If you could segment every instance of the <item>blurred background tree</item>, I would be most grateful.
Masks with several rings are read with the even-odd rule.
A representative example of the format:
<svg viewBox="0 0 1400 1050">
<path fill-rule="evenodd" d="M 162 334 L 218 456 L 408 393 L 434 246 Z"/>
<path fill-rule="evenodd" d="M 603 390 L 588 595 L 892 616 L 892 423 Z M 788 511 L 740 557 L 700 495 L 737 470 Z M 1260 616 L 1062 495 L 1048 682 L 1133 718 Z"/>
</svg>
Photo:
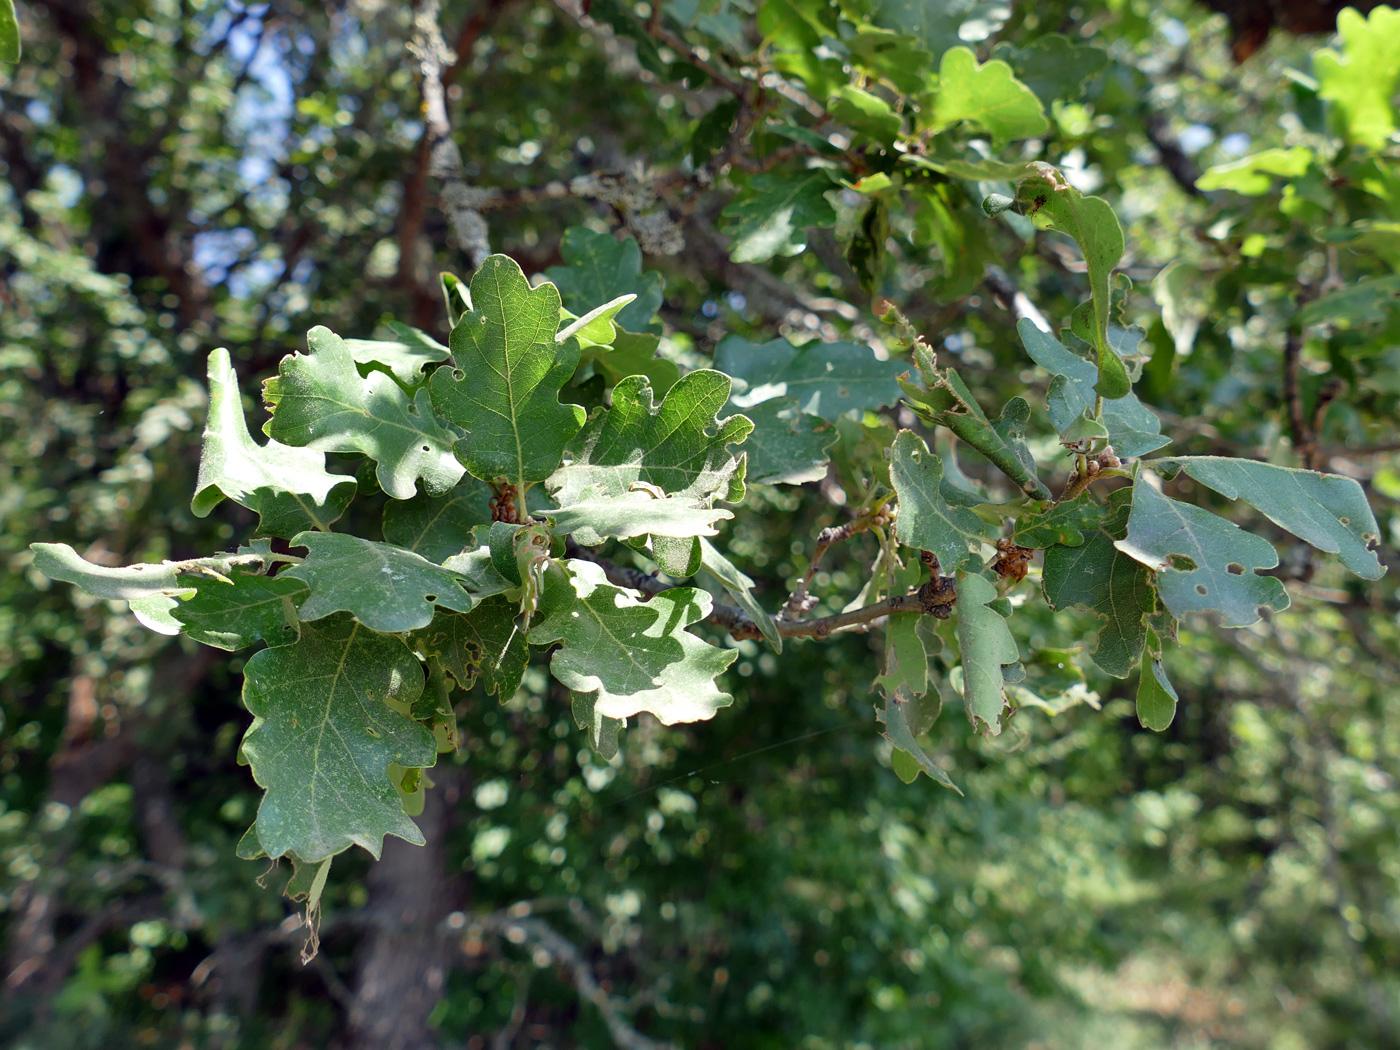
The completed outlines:
<svg viewBox="0 0 1400 1050">
<path fill-rule="evenodd" d="M 882 56 L 894 80 L 955 41 L 1009 61 L 1045 104 L 1049 128 L 1023 147 L 1111 201 L 1126 227 L 1133 301 L 1151 352 L 1142 389 L 1182 449 L 1312 466 L 1357 477 L 1373 499 L 1392 569 L 1400 519 L 1400 312 L 1395 305 L 1400 183 L 1394 103 L 1400 34 L 1344 13 L 1337 43 L 1241 30 L 1243 4 L 1223 17 L 1189 2 L 842 4 L 732 0 L 576 7 L 505 0 L 430 5 L 455 56 L 443 69 L 444 109 L 469 187 L 439 180 L 412 40 L 415 10 L 394 2 L 54 0 L 20 5 L 24 58 L 0 71 L 0 549 L 9 571 L 0 580 L 0 841 L 6 935 L 0 1032 L 13 1047 L 887 1047 L 1378 1047 L 1400 1043 L 1400 790 L 1394 710 L 1400 651 L 1395 573 L 1370 585 L 1284 545 L 1293 609 L 1231 636 L 1193 621 L 1169 667 L 1182 701 L 1169 732 L 1149 734 L 1133 714 L 1135 686 L 1095 673 L 1065 701 L 1024 708 L 998 739 L 949 729 L 941 743 L 966 797 L 894 776 L 868 691 L 874 635 L 789 646 L 777 656 L 748 641 L 726 683 L 737 703 L 699 727 L 634 723 L 611 764 L 590 753 L 562 692 L 535 666 L 514 698 L 459 695 L 463 752 L 431 773 L 425 849 L 390 840 L 381 863 L 341 862 L 325 892 L 320 955 L 303 968 L 295 905 L 233 849 L 258 804 L 237 743 L 249 720 L 237 697 L 243 660 L 146 632 L 120 603 L 90 600 L 33 572 L 27 543 L 54 539 L 111 564 L 192 556 L 248 533 L 255 516 L 229 503 L 202 520 L 187 510 L 198 462 L 207 352 L 228 345 L 242 377 L 267 376 L 315 323 L 367 337 L 396 317 L 445 337 L 439 270 L 470 271 L 478 214 L 493 246 L 537 274 L 559 264 L 566 227 L 636 237 L 663 285 L 664 352 L 687 368 L 709 361 L 723 337 L 876 340 L 870 294 L 889 295 L 991 403 L 1036 381 L 1013 330 L 1027 304 L 1058 322 L 1082 295 L 1082 262 L 977 208 L 994 184 L 948 178 L 913 192 L 837 188 L 797 254 L 745 262 L 724 206 L 755 197 L 772 167 L 832 141 L 756 124 L 734 149 L 735 93 L 704 66 L 784 75 L 798 107 L 847 83 L 841 48 Z M 755 487 L 727 538 L 771 610 L 783 602 L 824 526 L 844 522 L 841 444 L 828 478 L 796 488 Z M 865 535 L 825 561 L 814 591 L 837 605 L 859 587 L 875 547 Z M 1029 604 L 1017 616 L 1037 644 L 1091 618 Z M 873 175 L 889 169 L 855 103 L 843 114 Z M 1327 25 L 1272 18 L 1279 29 L 1318 31 Z M 884 426 L 871 415 L 837 429 Z"/>
</svg>

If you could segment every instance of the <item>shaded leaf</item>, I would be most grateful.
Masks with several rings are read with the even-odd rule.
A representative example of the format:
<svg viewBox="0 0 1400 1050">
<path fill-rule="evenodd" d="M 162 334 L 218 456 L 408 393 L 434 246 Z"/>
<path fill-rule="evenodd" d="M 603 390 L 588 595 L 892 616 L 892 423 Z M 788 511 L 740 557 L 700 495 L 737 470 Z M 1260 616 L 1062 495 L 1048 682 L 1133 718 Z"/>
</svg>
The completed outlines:
<svg viewBox="0 0 1400 1050">
<path fill-rule="evenodd" d="M 560 242 L 560 251 L 566 265 L 546 270 L 546 277 L 556 285 L 564 307 L 580 317 L 599 305 L 629 294 L 637 296 L 616 315 L 616 323 L 630 332 L 645 332 L 649 330 L 664 296 L 664 278 L 657 272 L 643 272 L 641 253 L 636 241 L 629 237 L 619 241 L 611 233 L 599 233 L 583 227 L 571 227 L 565 230 Z"/>
<path fill-rule="evenodd" d="M 1106 51 L 1084 44 L 1079 44 L 1060 34 L 1051 33 L 1037 36 L 1019 48 L 1000 42 L 992 52 L 992 57 L 1008 63 L 1014 71 L 1016 78 L 1047 104 L 1054 100 L 1073 100 L 1082 96 L 1086 82 L 1106 68 L 1109 56 Z"/>
<path fill-rule="evenodd" d="M 714 366 L 736 380 L 732 403 L 743 410 L 774 398 L 795 397 L 802 412 L 833 421 L 850 409 L 874 409 L 894 404 L 901 397 L 897 377 L 910 369 L 907 362 L 896 360 L 879 361 L 871 347 L 848 343 L 808 344 L 800 349 L 782 338 L 757 346 L 738 336 L 728 336 L 717 346 Z"/>
<path fill-rule="evenodd" d="M 701 556 L 701 565 L 719 581 L 742 609 L 747 613 L 776 652 L 782 652 L 782 640 L 772 616 L 767 613 L 752 592 L 754 581 L 741 571 L 723 554 L 702 536 L 699 540 Z"/>
<path fill-rule="evenodd" d="M 966 47 L 953 47 L 943 54 L 940 64 L 937 92 L 933 102 L 931 120 L 933 126 L 941 128 L 963 121 L 987 131 L 995 143 L 1042 135 L 1049 127 L 1042 103 L 1028 87 L 1016 79 L 1011 67 L 1005 61 L 993 60 L 979 64 L 973 51 Z"/>
<path fill-rule="evenodd" d="M 916 38 L 928 53 L 939 55 L 965 41 L 977 41 L 985 39 L 999 29 L 1011 13 L 1011 4 L 1002 0 L 875 0 L 869 17 L 878 25 L 907 33 Z"/>
<path fill-rule="evenodd" d="M 950 505 L 941 489 L 943 463 L 913 431 L 901 430 L 890 454 L 890 475 L 899 500 L 896 530 L 900 542 L 913 548 L 931 551 L 937 555 L 944 574 L 951 574 L 968 562 L 970 550 L 975 550 L 983 541 L 985 526 L 979 517 L 966 507 Z"/>
<path fill-rule="evenodd" d="M 302 620 L 316 620 L 336 612 L 348 612 L 369 629 L 386 633 L 404 632 L 429 625 L 437 605 L 467 613 L 475 601 L 465 588 L 470 581 L 465 573 L 438 566 L 407 550 L 345 534 L 307 533 L 293 537 L 292 546 L 305 546 L 309 553 L 302 563 L 284 571 L 281 575 L 305 581 L 311 592 L 299 610 Z"/>
<path fill-rule="evenodd" d="M 628 376 L 639 375 L 648 379 L 654 392 L 664 397 L 680 377 L 680 370 L 674 362 L 657 356 L 660 340 L 654 335 L 617 331 L 610 346 L 595 346 L 584 348 L 580 364 L 592 364 L 597 372 L 603 375 L 608 385 L 615 386 Z"/>
<path fill-rule="evenodd" d="M 550 283 L 531 290 L 519 266 L 507 257 L 494 254 L 483 263 L 471 282 L 472 310 L 461 317 L 450 338 L 455 368 L 438 368 L 428 383 L 435 409 L 467 433 L 455 446 L 458 458 L 472 475 L 488 482 L 502 477 L 522 491 L 528 483 L 545 480 L 559 465 L 565 447 L 582 425 L 586 416 L 581 406 L 560 404 L 558 393 L 576 369 L 579 353 L 576 341 L 556 342 L 560 303 L 558 291 Z"/>
<path fill-rule="evenodd" d="M 1258 621 L 1263 607 L 1279 612 L 1289 606 L 1289 596 L 1278 578 L 1260 575 L 1257 571 L 1278 565 L 1277 553 L 1266 540 L 1243 531 L 1234 524 L 1200 508 L 1170 499 L 1140 479 L 1133 487 L 1132 508 L 1126 538 L 1115 543 L 1117 548 L 1155 571 L 1157 590 L 1168 610 L 1178 619 L 1190 612 L 1212 610 L 1221 613 L 1223 627 L 1246 627 Z"/>
<path fill-rule="evenodd" d="M 747 479 L 757 483 L 776 484 L 799 484 L 820 480 L 826 475 L 830 448 L 838 439 L 838 431 L 819 417 L 802 413 L 795 398 L 774 398 L 744 411 L 755 427 L 744 445 L 747 462 Z"/>
<path fill-rule="evenodd" d="M 1173 473 L 1178 469 L 1227 498 L 1243 500 L 1276 524 L 1325 553 L 1334 554 L 1352 572 L 1366 579 L 1379 579 L 1385 572 L 1377 553 L 1381 532 L 1360 484 L 1351 478 L 1226 457 L 1178 457 L 1151 461 L 1145 465 Z"/>
<path fill-rule="evenodd" d="M 1019 659 L 1018 647 L 1003 616 L 988 605 L 997 599 L 996 587 L 980 575 L 959 572 L 955 612 L 958 620 L 957 635 L 962 658 L 964 699 L 969 719 L 976 729 L 984 728 L 989 735 L 999 735 L 1001 714 L 1006 705 L 1003 666 L 1016 664 Z"/>
<path fill-rule="evenodd" d="M 836 212 L 823 195 L 834 187 L 831 179 L 822 169 L 793 175 L 754 175 L 738 197 L 725 208 L 722 215 L 732 239 L 730 254 L 734 262 L 764 262 L 776 256 L 789 256 L 801 253 L 806 247 L 806 236 L 808 228 L 832 226 L 836 220 Z"/>
<path fill-rule="evenodd" d="M 563 644 L 551 657 L 550 669 L 556 678 L 576 693 L 596 693 L 592 716 L 622 719 L 647 710 L 667 725 L 708 719 L 733 699 L 717 688 L 714 679 L 735 660 L 737 651 L 714 648 L 683 628 L 708 616 L 712 604 L 707 593 L 690 587 L 666 590 L 643 602 L 638 594 L 607 584 L 602 568 L 590 562 L 569 561 L 567 573 L 556 565 L 548 571 L 539 618 L 527 639 L 535 645 Z"/>
<path fill-rule="evenodd" d="M 509 700 L 519 687 L 529 656 L 524 633 L 517 623 L 518 605 L 504 597 L 492 595 L 464 614 L 439 609 L 429 626 L 414 634 L 414 641 L 426 655 L 438 658 L 463 689 L 470 689 L 479 680 L 485 692 L 496 696 L 503 702 Z"/>
<path fill-rule="evenodd" d="M 1061 432 L 1068 430 L 1087 410 L 1092 413 L 1096 398 L 1094 387 L 1098 373 L 1095 365 L 1069 350 L 1050 334 L 1041 330 L 1030 319 L 1022 319 L 1016 326 L 1030 357 L 1054 376 L 1049 389 L 1047 404 L 1052 423 Z M 1160 420 L 1133 393 L 1119 399 L 1104 399 L 1102 421 L 1109 433 L 1109 440 L 1121 457 L 1136 457 L 1166 445 L 1170 440 L 1160 433 Z"/>
<path fill-rule="evenodd" d="M 230 651 L 247 647 L 261 639 L 274 646 L 290 643 L 295 637 L 295 615 L 289 624 L 288 609 L 300 603 L 309 594 L 305 582 L 284 575 L 275 577 L 235 571 L 224 580 L 187 576 L 182 579 L 196 588 L 194 596 L 178 604 L 174 611 L 175 618 L 191 638 L 208 645 Z"/>
<path fill-rule="evenodd" d="M 1306 304 L 1296 314 L 1296 323 L 1303 326 L 1321 323 L 1331 323 L 1340 327 L 1354 327 L 1361 324 L 1383 323 L 1400 309 L 1400 275 L 1392 274 L 1368 279 L 1328 293 Z"/>
<path fill-rule="evenodd" d="M 908 706 L 886 695 L 882 708 L 877 708 L 877 718 L 884 726 L 883 734 L 895 747 L 898 751 L 908 755 L 921 771 L 940 784 L 962 794 L 945 771 L 933 761 L 918 742 L 907 721 Z"/>
<path fill-rule="evenodd" d="M 434 764 L 437 752 L 432 735 L 424 726 L 390 708 L 385 701 L 410 705 L 422 691 L 424 678 L 421 666 L 401 639 L 374 633 L 344 616 L 319 624 L 303 624 L 297 643 L 261 650 L 247 662 L 242 699 L 255 718 L 241 745 L 256 782 L 266 790 L 255 824 L 257 840 L 270 858 L 292 854 L 312 864 L 358 843 L 378 859 L 385 835 L 392 834 L 420 846 L 426 840 L 406 814 L 388 774 L 390 764 L 423 769 Z"/>
<path fill-rule="evenodd" d="M 1179 697 L 1167 676 L 1161 658 L 1161 648 L 1155 632 L 1149 629 L 1148 640 L 1143 652 L 1136 702 L 1136 710 L 1141 725 L 1150 730 L 1160 732 L 1168 729 L 1174 717 Z"/>
<path fill-rule="evenodd" d="M 227 350 L 219 349 L 211 353 L 208 362 L 209 404 L 197 485 L 190 507 L 196 517 L 205 517 L 226 497 L 260 514 L 258 533 L 288 537 L 309 527 L 325 529 L 343 514 L 358 489 L 353 477 L 327 473 L 324 454 L 308 449 L 293 448 L 271 439 L 265 446 L 258 446 L 248 431 L 237 383 Z"/>
<path fill-rule="evenodd" d="M 450 349 L 419 329 L 392 320 L 388 326 L 398 338 L 394 340 L 345 339 L 344 343 L 357 364 L 363 366 L 380 365 L 405 387 L 414 388 L 427 381 L 422 369 L 431 364 L 437 364 L 449 359 Z"/>
<path fill-rule="evenodd" d="M 1071 499 L 1050 505 L 1044 511 L 1024 515 L 1018 519 L 1011 539 L 1018 546 L 1035 549 L 1047 548 L 1057 544 L 1069 547 L 1081 546 L 1085 541 L 1085 531 L 1096 529 L 1105 512 L 1086 491 Z"/>
<path fill-rule="evenodd" d="M 362 453 L 377 462 L 376 478 L 383 491 L 399 500 L 413 497 L 419 478 L 431 494 L 449 491 L 464 473 L 452 450 L 456 436 L 438 421 L 425 391 L 420 390 L 412 402 L 391 376 L 376 370 L 361 378 L 345 341 L 321 325 L 307 333 L 309 354 L 298 353 L 282 359 L 278 376 L 265 382 L 263 395 L 274 415 L 266 429 L 270 437 L 289 445 L 342 453 Z"/>
<path fill-rule="evenodd" d="M 617 754 L 619 731 L 626 725 L 625 720 L 612 718 L 601 714 L 597 711 L 598 693 L 585 693 L 573 692 L 571 708 L 576 725 L 586 732 L 591 748 L 606 760 L 610 760 Z"/>
<path fill-rule="evenodd" d="M 1054 545 L 1045 550 L 1042 583 L 1047 602 L 1057 611 L 1077 605 L 1106 619 L 1099 631 L 1092 659 L 1104 672 L 1125 679 L 1139 659 L 1146 637 L 1146 619 L 1157 611 L 1156 595 L 1148 569 L 1116 548 L 1114 542 L 1125 534 L 1130 509 L 1131 490 L 1121 490 L 1110 496 L 1108 510 L 1101 529 L 1089 533 L 1080 546 Z"/>
<path fill-rule="evenodd" d="M 903 118 L 882 98 L 852 85 L 840 86 L 828 104 L 828 112 L 832 120 L 863 133 L 878 142 L 888 145 L 892 144 L 903 126 Z"/>
<path fill-rule="evenodd" d="M 384 509 L 382 529 L 385 540 L 389 543 L 420 555 L 429 561 L 440 564 L 448 558 L 477 545 L 473 537 L 474 528 L 491 522 L 490 489 L 483 483 L 469 476 L 463 478 L 452 490 L 441 496 L 418 495 L 406 501 L 390 501 Z"/>
</svg>

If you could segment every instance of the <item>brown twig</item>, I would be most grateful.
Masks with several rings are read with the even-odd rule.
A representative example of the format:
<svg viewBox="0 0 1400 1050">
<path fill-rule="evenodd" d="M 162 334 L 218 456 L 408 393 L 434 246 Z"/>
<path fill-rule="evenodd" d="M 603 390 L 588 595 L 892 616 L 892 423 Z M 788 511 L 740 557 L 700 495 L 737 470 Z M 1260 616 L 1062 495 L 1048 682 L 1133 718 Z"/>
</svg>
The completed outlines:
<svg viewBox="0 0 1400 1050">
<path fill-rule="evenodd" d="M 818 535 L 816 548 L 805 574 L 778 615 L 778 620 L 798 620 L 816 604 L 808 592 L 821 562 L 829 547 L 845 541 L 875 525 L 883 524 L 889 521 L 890 517 L 887 506 L 883 504 L 874 514 L 862 514 L 843 525 L 823 528 Z"/>
</svg>

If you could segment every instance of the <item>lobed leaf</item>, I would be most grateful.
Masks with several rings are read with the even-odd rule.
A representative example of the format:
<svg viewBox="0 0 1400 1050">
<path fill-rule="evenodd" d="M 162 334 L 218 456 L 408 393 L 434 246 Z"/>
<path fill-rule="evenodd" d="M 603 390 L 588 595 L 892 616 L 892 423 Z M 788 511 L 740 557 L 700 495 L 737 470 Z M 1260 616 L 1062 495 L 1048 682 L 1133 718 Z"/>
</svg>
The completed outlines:
<svg viewBox="0 0 1400 1050">
<path fill-rule="evenodd" d="M 297 643 L 260 650 L 246 664 L 242 699 L 254 718 L 241 747 L 257 783 L 266 790 L 255 823 L 256 840 L 271 859 L 291 854 L 306 862 L 317 862 L 358 843 L 378 859 L 385 835 L 395 835 L 417 845 L 425 844 L 422 834 L 407 816 L 389 775 L 389 764 L 422 769 L 435 764 L 437 751 L 432 735 L 424 726 L 388 706 L 387 701 L 409 706 L 423 690 L 423 668 L 401 639 L 374 633 L 344 615 L 317 625 L 303 623 Z"/>
<path fill-rule="evenodd" d="M 1018 546 L 1034 549 L 1043 549 L 1058 545 L 1073 547 L 1081 546 L 1086 540 L 1085 532 L 1096 529 L 1106 513 L 1085 491 L 1071 499 L 1049 505 L 1043 511 L 1023 515 L 1016 522 L 1011 539 Z"/>
<path fill-rule="evenodd" d="M 427 381 L 422 369 L 429 365 L 444 362 L 450 358 L 450 349 L 419 329 L 392 320 L 387 325 L 398 338 L 394 340 L 345 339 L 344 343 L 357 364 L 366 367 L 383 366 L 404 388 L 413 389 Z"/>
<path fill-rule="evenodd" d="M 629 237 L 619 241 L 612 234 L 596 232 L 583 227 L 569 227 L 564 232 L 559 246 L 565 265 L 550 268 L 545 275 L 557 287 L 563 306 L 576 315 L 582 316 L 598 305 L 628 294 L 636 297 L 616 315 L 616 323 L 628 331 L 637 333 L 649 331 L 664 296 L 664 278 L 657 272 L 643 272 L 641 253 L 636 241 Z"/>
<path fill-rule="evenodd" d="M 879 361 L 871 347 L 848 343 L 810 344 L 800 348 L 783 339 L 756 346 L 738 336 L 728 336 L 719 344 L 715 356 L 715 368 L 736 380 L 732 403 L 743 410 L 775 398 L 796 397 L 802 412 L 833 421 L 851 409 L 875 409 L 892 405 L 901 397 L 897 377 L 908 370 L 908 364 L 897 360 Z"/>
<path fill-rule="evenodd" d="M 823 169 L 792 175 L 761 174 L 753 176 L 744 192 L 724 209 L 722 215 L 732 239 L 730 255 L 735 262 L 765 262 L 776 256 L 793 256 L 806 249 L 806 231 L 812 227 L 827 227 L 836 223 L 836 212 L 823 195 L 834 188 L 831 178 Z"/>
<path fill-rule="evenodd" d="M 310 592 L 304 582 L 285 575 L 274 577 L 235 571 L 223 580 L 186 575 L 181 579 L 194 588 L 194 595 L 178 604 L 171 612 L 189 638 L 228 651 L 243 649 L 262 639 L 272 646 L 286 644 L 295 638 L 296 608 Z"/>
<path fill-rule="evenodd" d="M 934 127 L 945 128 L 962 121 L 987 131 L 996 143 L 1042 135 L 1049 127 L 1043 104 L 1029 88 L 1015 77 L 1010 64 L 996 59 L 979 64 L 971 48 L 959 46 L 943 52 L 939 70 L 937 92 L 933 100 L 931 122 Z"/>
<path fill-rule="evenodd" d="M 1343 9 L 1337 16 L 1337 29 L 1344 43 L 1344 55 L 1327 48 L 1315 54 L 1314 65 L 1319 84 L 1318 97 L 1332 102 L 1348 140 L 1371 150 L 1383 151 L 1397 126 L 1393 99 L 1400 82 L 1400 10 L 1387 6 L 1378 6 L 1365 18 L 1354 8 Z"/>
<path fill-rule="evenodd" d="M 606 537 L 624 539 L 642 536 L 688 537 L 717 535 L 716 522 L 733 518 L 733 513 L 725 509 L 708 507 L 703 502 L 685 496 L 658 498 L 642 491 L 582 499 L 560 508 L 540 512 L 552 522 L 556 532 L 572 534 L 578 542 L 586 546 L 598 546 Z"/>
<path fill-rule="evenodd" d="M 737 651 L 717 649 L 684 629 L 709 615 L 712 602 L 706 593 L 693 588 L 673 588 L 643 601 L 639 594 L 607 584 L 602 568 L 591 562 L 569 561 L 566 570 L 557 565 L 548 570 L 539 618 L 527 637 L 532 645 L 561 644 L 549 663 L 554 676 L 575 693 L 596 694 L 590 718 L 625 719 L 646 710 L 668 725 L 709 719 L 733 699 L 713 681 L 737 658 Z"/>
<path fill-rule="evenodd" d="M 1266 540 L 1242 531 L 1238 526 L 1203 509 L 1168 498 L 1141 479 L 1134 486 L 1127 536 L 1114 545 L 1156 572 L 1156 588 L 1168 610 L 1178 619 L 1190 612 L 1212 610 L 1221 613 L 1223 627 L 1245 627 L 1257 622 L 1263 609 L 1281 611 L 1289 606 L 1289 596 L 1278 578 L 1260 575 L 1257 571 L 1278 565 L 1277 553 Z"/>
<path fill-rule="evenodd" d="M 576 369 L 580 353 L 576 341 L 556 342 L 560 305 L 559 292 L 549 283 L 532 290 L 518 264 L 503 255 L 487 257 L 471 282 L 472 309 L 462 316 L 449 337 L 455 368 L 438 368 L 428 383 L 435 410 L 466 433 L 454 446 L 458 458 L 472 475 L 487 482 L 503 479 L 522 492 L 528 484 L 546 479 L 559 466 L 565 446 L 577 433 L 586 418 L 583 408 L 558 402 L 559 391 Z"/>
<path fill-rule="evenodd" d="M 890 453 L 890 476 L 899 500 L 896 530 L 900 542 L 910 547 L 931 551 L 938 556 L 943 574 L 952 574 L 970 559 L 970 552 L 983 542 L 985 526 L 977 515 L 965 507 L 950 504 L 942 489 L 943 463 L 913 431 L 901 430 Z"/>
<path fill-rule="evenodd" d="M 969 719 L 975 728 L 984 728 L 989 735 L 999 735 L 1001 714 L 1006 706 L 1004 666 L 1017 664 L 1020 652 L 1004 617 L 989 604 L 999 599 L 995 586 L 980 575 L 959 572 L 955 611 L 958 621 L 957 636 L 962 659 L 964 699 Z"/>
<path fill-rule="evenodd" d="M 325 530 L 345 512 L 357 490 L 354 478 L 326 472 L 324 455 L 309 449 L 294 448 L 272 439 L 264 446 L 257 445 L 248 431 L 237 383 L 227 349 L 212 351 L 208 363 L 209 403 L 198 478 L 190 509 L 196 517 L 205 517 L 226 497 L 259 514 L 258 533 L 287 537 L 310 527 Z"/>
<path fill-rule="evenodd" d="M 264 383 L 264 396 L 274 415 L 265 428 L 271 437 L 286 444 L 323 451 L 364 454 L 377 462 L 376 478 L 383 491 L 397 500 L 413 498 L 419 478 L 431 494 L 449 491 L 464 474 L 452 451 L 456 436 L 438 421 L 426 392 L 420 390 L 412 401 L 388 374 L 376 371 L 361 377 L 345 341 L 323 326 L 316 326 L 306 335 L 310 354 L 297 353 L 282 360 L 278 376 Z"/>
<path fill-rule="evenodd" d="M 830 449 L 839 438 L 836 429 L 819 417 L 800 412 L 796 398 L 773 398 L 744 411 L 755 427 L 745 443 L 747 481 L 768 484 L 800 484 L 820 480 L 826 475 Z"/>
<path fill-rule="evenodd" d="M 438 658 L 463 689 L 470 689 L 479 681 L 487 694 L 496 695 L 503 704 L 514 695 L 524 674 L 529 655 L 524 633 L 519 626 L 517 604 L 502 596 L 492 596 L 481 601 L 465 614 L 440 609 L 429 626 L 413 634 L 414 641 L 427 656 Z"/>
<path fill-rule="evenodd" d="M 386 542 L 420 555 L 428 561 L 440 564 L 447 559 L 477 545 L 473 533 L 476 526 L 489 524 L 491 520 L 490 492 L 485 484 L 469 476 L 464 478 L 448 493 L 438 496 L 418 495 L 406 501 L 390 501 L 385 508 L 382 523 L 382 532 Z"/>
</svg>

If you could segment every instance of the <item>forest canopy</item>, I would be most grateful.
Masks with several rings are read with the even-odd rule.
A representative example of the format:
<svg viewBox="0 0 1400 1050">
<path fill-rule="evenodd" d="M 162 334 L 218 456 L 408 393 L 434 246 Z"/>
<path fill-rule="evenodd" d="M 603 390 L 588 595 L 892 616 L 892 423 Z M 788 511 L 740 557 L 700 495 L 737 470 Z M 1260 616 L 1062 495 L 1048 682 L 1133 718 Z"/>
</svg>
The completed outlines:
<svg viewBox="0 0 1400 1050">
<path fill-rule="evenodd" d="M 17 1046 L 402 1047 L 1381 1046 L 1397 1039 L 1400 940 L 1394 699 L 1400 668 L 1395 549 L 1400 539 L 1400 10 L 1365 6 L 861 0 L 241 3 L 236 0 L 0 0 L 0 549 L 9 567 L 0 608 L 0 810 L 7 993 L 0 1028 Z"/>
</svg>

